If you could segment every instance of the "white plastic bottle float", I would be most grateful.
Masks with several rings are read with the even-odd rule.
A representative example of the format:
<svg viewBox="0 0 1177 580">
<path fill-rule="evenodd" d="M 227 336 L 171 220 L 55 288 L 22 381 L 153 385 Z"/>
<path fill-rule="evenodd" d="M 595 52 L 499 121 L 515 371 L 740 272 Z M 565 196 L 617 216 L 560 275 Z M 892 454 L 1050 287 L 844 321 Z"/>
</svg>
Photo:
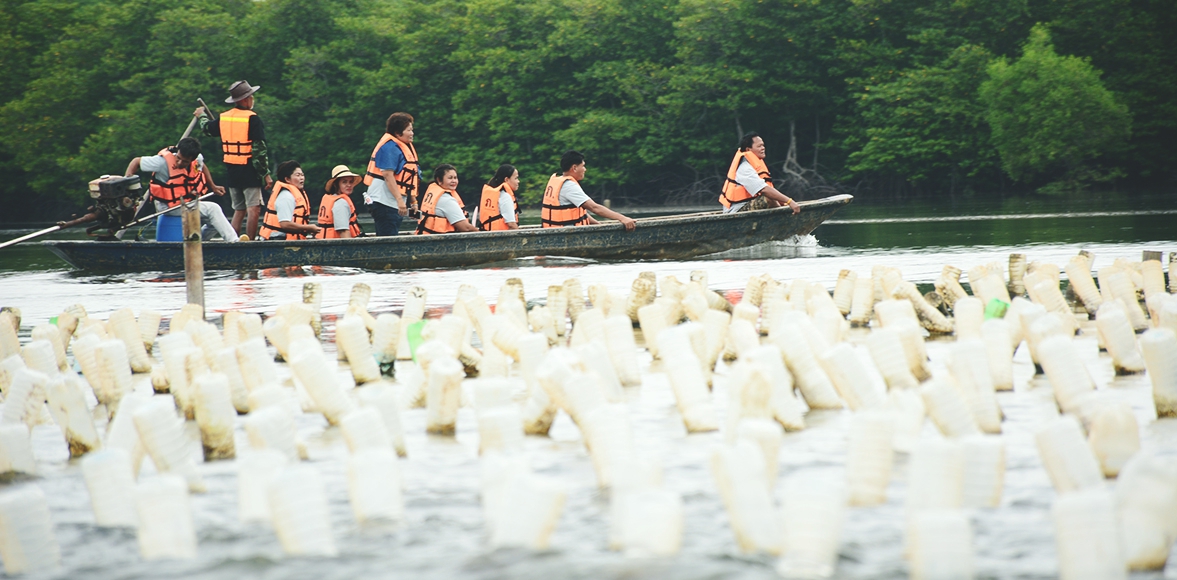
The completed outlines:
<svg viewBox="0 0 1177 580">
<path fill-rule="evenodd" d="M 852 414 L 849 430 L 846 467 L 849 504 L 857 506 L 870 506 L 882 504 L 886 501 L 886 490 L 890 481 L 893 455 L 894 419 L 890 412 L 881 410 L 869 410 Z"/>
<path fill-rule="evenodd" d="M 89 453 L 81 462 L 83 476 L 88 490 L 96 524 L 105 527 L 136 527 L 138 522 L 136 515 L 135 478 L 130 453 L 120 448 L 108 448 Z"/>
<path fill-rule="evenodd" d="M 764 459 L 766 488 L 771 495 L 776 486 L 779 461 L 779 452 L 784 435 L 784 431 L 781 426 L 769 419 L 761 418 L 746 418 L 740 420 L 735 429 L 735 436 L 732 440 L 741 439 L 751 441 L 761 450 Z"/>
<path fill-rule="evenodd" d="M 604 336 L 610 359 L 620 382 L 623 387 L 633 387 L 641 384 L 641 376 L 632 324 L 625 316 L 611 315 L 604 320 Z M 720 316 L 726 315 L 721 312 Z"/>
<path fill-rule="evenodd" d="M 390 448 L 365 448 L 352 453 L 347 462 L 348 493 L 353 513 L 360 524 L 376 519 L 394 520 L 402 518 L 404 511 L 404 502 L 401 490 L 402 486 L 396 454 Z"/>
<path fill-rule="evenodd" d="M 981 328 L 981 337 L 983 341 L 994 391 L 1012 391 L 1014 385 L 1012 360 L 1015 352 L 1015 346 L 1011 341 L 1010 323 L 1001 317 L 983 321 Z"/>
<path fill-rule="evenodd" d="M 178 559 L 194 559 L 197 554 L 197 541 L 188 487 L 183 478 L 176 475 L 162 474 L 138 483 L 135 488 L 136 508 L 138 519 L 138 539 L 141 557 L 145 560 Z"/>
<path fill-rule="evenodd" d="M 935 579 L 974 578 L 974 560 L 973 535 L 968 514 L 962 510 L 930 510 L 918 513 L 910 525 L 907 541 L 910 551 L 910 568 L 911 578 L 916 580 Z"/>
<path fill-rule="evenodd" d="M 1005 441 L 1001 435 L 974 435 L 960 439 L 964 455 L 964 472 L 962 494 L 962 505 L 967 508 L 998 508 L 1003 494 L 1006 460 Z"/>
<path fill-rule="evenodd" d="M 796 324 L 781 322 L 773 324 L 773 330 L 770 339 L 780 350 L 788 367 L 795 379 L 797 386 L 810 409 L 840 409 L 843 405 L 836 389 L 817 358 L 803 332 Z"/>
<path fill-rule="evenodd" d="M 854 283 L 849 320 L 853 326 L 867 326 L 873 315 L 874 299 L 872 281 L 870 278 L 862 277 L 858 277 Z"/>
<path fill-rule="evenodd" d="M 839 343 L 818 358 L 842 399 L 846 401 L 851 410 L 875 409 L 883 407 L 885 403 L 886 386 L 875 379 L 875 374 L 868 372 L 863 359 L 849 343 Z"/>
<path fill-rule="evenodd" d="M 839 479 L 806 473 L 801 473 L 784 480 L 780 514 L 782 534 L 782 554 L 776 565 L 777 572 L 784 578 L 828 578 L 833 576 L 837 561 L 838 549 L 846 511 L 847 496 L 844 482 Z"/>
<path fill-rule="evenodd" d="M 698 361 L 691 347 L 686 331 L 678 328 L 670 328 L 659 337 L 659 350 L 664 353 L 663 368 L 674 392 L 678 408 L 688 432 L 703 432 L 717 430 L 719 426 L 714 405 L 699 367 Z"/>
<path fill-rule="evenodd" d="M 318 409 L 331 424 L 337 425 L 344 415 L 351 411 L 354 406 L 345 393 L 335 372 L 336 364 L 327 360 L 318 344 L 305 340 L 291 342 L 291 347 L 289 364 L 295 376 L 302 385 Z M 310 345 L 304 349 L 298 345 Z"/>
<path fill-rule="evenodd" d="M 0 492 L 0 556 L 3 560 L 5 572 L 10 575 L 51 570 L 60 565 L 61 557 L 45 495 L 38 486 L 27 485 Z"/>
<path fill-rule="evenodd" d="M 178 475 L 186 481 L 190 491 L 200 493 L 205 491 L 206 487 L 193 461 L 183 429 L 183 421 L 176 414 L 176 410 L 169 396 L 157 396 L 141 405 L 134 411 L 133 420 L 141 441 L 159 471 Z"/>
<path fill-rule="evenodd" d="M 101 446 L 101 442 L 77 378 L 72 372 L 58 375 L 49 379 L 46 385 L 47 402 L 51 414 L 62 431 L 72 457 L 79 457 Z"/>
<path fill-rule="evenodd" d="M 935 438 L 921 439 L 912 451 L 909 466 L 905 506 L 908 540 L 913 539 L 913 529 L 922 513 L 961 509 L 963 503 L 965 462 L 964 445 L 956 441 Z M 907 548 L 909 553 L 918 547 L 908 543 Z"/>
<path fill-rule="evenodd" d="M 1116 514 L 1119 521 L 1119 539 L 1130 570 L 1164 570 L 1174 538 L 1177 534 L 1177 519 L 1172 516 L 1177 513 L 1177 466 L 1171 457 L 1156 453 L 1141 453 L 1132 458 L 1121 470 L 1115 487 Z"/>
<path fill-rule="evenodd" d="M 1035 434 L 1036 445 L 1043 464 L 1056 490 L 1060 495 L 1081 490 L 1102 488 L 1104 480 L 1097 458 L 1083 436 L 1079 422 L 1072 416 L 1060 416 L 1045 423 Z"/>
<path fill-rule="evenodd" d="M 1094 419 L 1090 423 L 1088 440 L 1105 476 L 1111 478 L 1116 477 L 1122 468 L 1141 448 L 1138 422 L 1129 405 L 1121 402 L 1103 405 L 1095 411 Z"/>
<path fill-rule="evenodd" d="M 899 332 L 893 328 L 888 327 L 875 330 L 868 335 L 865 342 L 874 363 L 886 382 L 890 390 L 912 389 L 918 388 L 919 383 L 911 371 Z"/>
<path fill-rule="evenodd" d="M 0 474 L 18 473 L 31 474 L 36 474 L 36 462 L 32 450 L 30 438 L 30 431 L 24 423 L 0 423 Z"/>
<path fill-rule="evenodd" d="M 962 298 L 956 301 L 953 307 L 955 335 L 959 339 L 980 338 L 981 325 L 984 320 L 984 306 L 979 299 L 971 296 Z"/>
<path fill-rule="evenodd" d="M 248 398 L 249 390 L 245 383 L 238 358 L 236 348 L 231 346 L 227 346 L 216 353 L 214 358 L 210 360 L 210 370 L 224 376 L 229 387 L 232 404 L 238 414 L 244 414 L 249 412 Z"/>
<path fill-rule="evenodd" d="M 233 458 L 235 454 L 234 433 L 234 424 L 237 412 L 233 406 L 228 380 L 222 373 L 210 373 L 197 378 L 194 385 L 195 399 L 196 421 L 200 430 L 204 459 L 208 461 Z"/>
<path fill-rule="evenodd" d="M 127 354 L 132 370 L 139 373 L 146 373 L 151 371 L 152 363 L 151 359 L 144 347 L 143 338 L 132 310 L 128 308 L 123 308 L 112 313 L 107 324 L 109 331 L 118 339 L 124 342 L 127 349 Z"/>
<path fill-rule="evenodd" d="M 806 410 L 804 405 L 794 393 L 794 382 L 791 374 L 786 367 L 779 349 L 774 345 L 766 344 L 749 351 L 745 357 L 746 361 L 759 366 L 764 370 L 763 378 L 767 380 L 771 393 L 769 401 L 772 416 L 786 431 L 797 431 L 805 428 L 804 414 Z"/>
<path fill-rule="evenodd" d="M 442 358 L 433 362 L 429 368 L 426 404 L 426 431 L 433 434 L 454 435 L 460 398 L 460 384 L 464 375 L 462 365 L 452 358 Z"/>
<path fill-rule="evenodd" d="M 265 339 L 261 337 L 251 337 L 244 340 L 235 347 L 240 372 L 246 388 L 251 393 L 260 387 L 276 382 L 277 368 L 265 345 Z"/>
<path fill-rule="evenodd" d="M 330 513 L 323 482 L 318 470 L 308 465 L 294 464 L 286 467 L 271 480 L 268 487 L 269 498 L 273 527 L 284 550 L 288 555 L 333 557 L 338 554 L 331 528 Z"/>
<path fill-rule="evenodd" d="M 363 407 L 368 407 L 376 409 L 380 416 L 383 426 L 387 432 L 393 450 L 401 457 L 407 456 L 401 410 L 395 391 L 389 384 L 382 382 L 377 382 L 360 387 L 353 391 L 359 404 Z"/>
<path fill-rule="evenodd" d="M 32 342 L 43 341 L 48 342 L 52 350 L 54 357 L 54 372 L 65 372 L 69 370 L 66 354 L 65 346 L 62 341 L 61 332 L 58 327 L 52 324 L 42 324 L 34 327 L 31 332 Z"/>
<path fill-rule="evenodd" d="M 268 494 L 269 484 L 285 467 L 290 461 L 284 453 L 275 449 L 264 449 L 246 448 L 239 452 L 236 459 L 237 475 L 238 515 L 242 524 L 261 523 L 267 526 L 271 526 L 271 512 Z"/>
<path fill-rule="evenodd" d="M 1135 333 L 1129 321 L 1121 302 L 1117 301 L 1102 304 L 1097 314 L 1096 323 L 1104 344 L 1113 360 L 1113 367 L 1117 374 L 1129 374 L 1145 371 L 1145 363 L 1137 346 Z"/>
<path fill-rule="evenodd" d="M 1149 329 L 1142 335 L 1140 342 L 1148 373 L 1153 389 L 1153 400 L 1158 418 L 1177 417 L 1177 333 L 1167 328 Z"/>
<path fill-rule="evenodd" d="M 755 443 L 745 439 L 737 439 L 736 444 L 716 446 L 711 452 L 710 468 L 717 485 L 720 497 L 728 513 L 730 524 L 740 550 L 745 553 L 764 552 L 775 555 L 780 553 L 781 545 L 780 522 L 776 514 L 771 495 L 767 491 L 765 463 L 762 452 Z"/>
<path fill-rule="evenodd" d="M 1094 489 L 1062 495 L 1055 499 L 1051 510 L 1058 552 L 1059 576 L 1062 580 L 1114 580 L 1127 578 L 1127 567 L 1120 545 L 1114 502 L 1110 491 Z"/>
<path fill-rule="evenodd" d="M 951 347 L 948 368 L 958 386 L 968 402 L 978 426 L 986 433 L 1001 433 L 1002 413 L 997 403 L 984 342 L 978 338 L 958 340 Z"/>
<path fill-rule="evenodd" d="M 1051 385 L 1060 408 L 1067 413 L 1077 410 L 1079 400 L 1083 396 L 1095 390 L 1094 382 L 1076 350 L 1072 338 L 1056 335 L 1044 338 L 1038 348 L 1039 360 Z"/>
<path fill-rule="evenodd" d="M 1091 275 L 1091 268 L 1090 263 L 1085 256 L 1077 255 L 1070 259 L 1064 269 L 1067 275 L 1071 289 L 1080 299 L 1088 313 L 1093 313 L 1097 312 L 1102 302 L 1102 297 Z"/>
<path fill-rule="evenodd" d="M 373 354 L 368 332 L 363 320 L 358 316 L 345 316 L 336 323 L 336 338 L 337 346 L 345 355 L 357 384 L 379 380 L 381 376 L 379 365 Z"/>
<path fill-rule="evenodd" d="M 280 405 L 273 405 L 254 409 L 245 418 L 244 427 L 252 449 L 272 449 L 281 453 L 291 461 L 298 461 L 299 457 L 297 438 L 293 416 L 289 410 Z M 276 389 L 280 387 L 271 387 Z"/>
</svg>

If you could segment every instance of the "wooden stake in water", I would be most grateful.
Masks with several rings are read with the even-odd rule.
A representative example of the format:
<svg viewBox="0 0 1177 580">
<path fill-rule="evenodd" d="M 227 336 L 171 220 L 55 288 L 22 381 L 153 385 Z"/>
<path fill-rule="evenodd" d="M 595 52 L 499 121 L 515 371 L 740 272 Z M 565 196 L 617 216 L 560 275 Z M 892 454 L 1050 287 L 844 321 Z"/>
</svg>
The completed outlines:
<svg viewBox="0 0 1177 580">
<path fill-rule="evenodd" d="M 182 219 L 184 246 L 185 277 L 187 290 L 187 303 L 199 305 L 203 311 L 204 305 L 203 272 L 203 258 L 201 240 L 201 228 L 198 202 L 187 202 L 183 204 Z"/>
</svg>

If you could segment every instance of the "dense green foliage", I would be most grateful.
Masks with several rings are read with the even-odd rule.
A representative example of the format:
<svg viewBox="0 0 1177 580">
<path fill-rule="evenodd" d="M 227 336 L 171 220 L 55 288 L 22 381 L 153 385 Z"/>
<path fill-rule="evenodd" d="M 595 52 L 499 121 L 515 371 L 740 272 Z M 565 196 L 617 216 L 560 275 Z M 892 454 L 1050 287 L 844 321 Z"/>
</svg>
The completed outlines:
<svg viewBox="0 0 1177 580">
<path fill-rule="evenodd" d="M 992 132 L 992 142 L 1001 156 L 1003 168 L 1015 179 L 1026 181 L 1053 169 L 1061 171 L 1067 181 L 1076 182 L 1096 173 L 1086 162 L 1120 148 L 1131 134 L 1129 113 L 1100 82 L 1099 75 L 1087 61 L 1074 57 L 1063 57 L 1056 54 L 1045 29 L 1039 26 L 1033 29 L 1022 56 L 1012 64 L 1001 58 L 989 66 L 989 79 L 980 86 L 980 97 L 987 107 L 986 117 Z"/>
<path fill-rule="evenodd" d="M 675 200 L 712 201 L 739 134 L 755 130 L 767 138 L 770 167 L 780 167 L 795 133 L 798 163 L 870 196 L 1034 189 L 1059 180 L 1074 184 L 1117 176 L 1119 185 L 1170 186 L 1176 174 L 1177 86 L 1171 63 L 1177 61 L 1176 12 L 1167 0 L 625 0 L 9 0 L 0 5 L 0 194 L 9 208 L 4 221 L 57 218 L 84 201 L 83 184 L 100 173 L 122 173 L 129 159 L 177 141 L 200 95 L 218 111 L 229 84 L 241 78 L 262 86 L 255 108 L 266 122 L 272 160 L 300 159 L 316 188 L 338 162 L 362 169 L 389 113 L 402 109 L 416 116 L 417 143 L 427 175 L 440 162 L 459 166 L 463 192 L 475 192 L 501 162 L 520 167 L 526 200 L 535 200 L 562 152 L 573 147 L 589 156 L 588 190 L 596 196 L 647 203 Z M 203 138 L 206 153 L 218 160 L 218 140 Z"/>
</svg>

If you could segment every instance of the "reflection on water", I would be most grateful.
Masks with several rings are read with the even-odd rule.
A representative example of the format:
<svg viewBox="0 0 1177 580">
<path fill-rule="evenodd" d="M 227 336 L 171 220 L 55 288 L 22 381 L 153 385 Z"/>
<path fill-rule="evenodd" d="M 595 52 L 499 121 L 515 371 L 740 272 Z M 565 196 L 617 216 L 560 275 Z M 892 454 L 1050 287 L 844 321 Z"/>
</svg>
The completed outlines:
<svg viewBox="0 0 1177 580">
<path fill-rule="evenodd" d="M 406 520 L 395 524 L 357 526 L 347 503 L 345 462 L 348 453 L 339 432 L 317 415 L 302 415 L 297 426 L 328 489 L 333 531 L 342 555 L 333 559 L 285 558 L 271 530 L 237 523 L 236 469 L 232 461 L 201 465 L 210 492 L 191 498 L 200 542 L 198 559 L 191 562 L 140 562 L 133 532 L 96 529 L 77 462 L 70 462 L 57 428 L 47 424 L 33 430 L 33 445 L 42 476 L 32 481 L 47 494 L 65 563 L 60 578 L 390 577 L 419 578 L 599 578 L 603 577 L 774 578 L 771 557 L 739 555 L 706 462 L 711 447 L 723 440 L 720 434 L 686 435 L 666 378 L 643 350 L 643 386 L 626 394 L 638 449 L 664 463 L 666 486 L 683 495 L 686 514 L 683 554 L 667 560 L 632 560 L 607 549 L 609 493 L 599 491 L 577 427 L 561 413 L 548 438 L 527 437 L 526 447 L 534 469 L 565 485 L 570 495 L 548 552 L 488 551 L 479 494 L 478 434 L 472 409 L 460 410 L 456 438 L 425 436 L 423 409 L 407 410 L 403 416 L 410 457 L 400 462 L 406 483 Z M 642 270 L 687 280 L 692 270 L 705 269 L 715 290 L 740 290 L 752 275 L 767 273 L 781 280 L 803 278 L 832 288 L 841 268 L 866 273 L 875 263 L 898 267 L 909 281 L 930 282 L 946 263 L 964 268 L 1007 259 L 1011 251 L 1026 253 L 1029 259 L 1061 265 L 1082 248 L 1094 253 L 1097 268 L 1121 257 L 1138 260 L 1143 249 L 1177 251 L 1177 234 L 1172 215 L 1140 212 L 1122 215 L 917 221 L 882 220 L 847 211 L 808 238 L 754 247 L 691 261 L 609 263 L 553 257 L 521 259 L 462 270 L 375 271 L 314 267 L 207 273 L 205 292 L 209 312 L 236 310 L 270 313 L 280 304 L 301 301 L 302 284 L 311 281 L 323 284 L 323 311 L 329 337 L 331 320 L 345 311 L 352 285 L 361 282 L 372 286 L 371 312 L 400 312 L 410 286 L 426 287 L 429 313 L 440 313 L 453 303 L 459 285 L 471 284 L 491 303 L 507 278 L 521 278 L 528 298 L 544 298 L 548 286 L 572 277 L 624 294 Z M 1033 432 L 1043 416 L 1056 412 L 1051 390 L 1021 350 L 1015 357 L 1016 392 L 999 394 L 1007 446 L 1006 486 L 1001 508 L 972 512 L 978 578 L 1052 578 L 1058 575 L 1049 508 L 1056 495 L 1034 449 Z M 0 256 L 0 305 L 22 308 L 25 333 L 75 302 L 102 319 L 118 308 L 155 309 L 170 317 L 185 301 L 185 283 L 178 273 L 137 273 L 101 276 L 69 271 L 40 248 L 31 245 L 21 257 Z M 902 550 L 903 501 L 906 493 L 906 457 L 898 454 L 886 505 L 850 510 L 836 575 L 847 578 L 902 578 L 907 575 Z M 1177 451 L 1177 420 L 1156 421 L 1146 375 L 1115 376 L 1088 323 L 1078 342 L 1085 364 L 1108 395 L 1130 404 L 1140 424 L 1144 449 Z M 847 412 L 821 412 L 808 415 L 809 429 L 787 435 L 780 454 L 781 476 L 837 472 L 845 462 Z M 933 370 L 942 370 L 950 342 L 929 341 Z M 726 368 L 717 372 L 715 400 L 721 415 L 727 403 Z M 1177 554 L 1172 555 L 1167 578 L 1177 573 Z M 850 341 L 861 344 L 865 333 L 856 330 Z M 238 424 L 237 445 L 248 444 Z M 1133 578 L 1161 578 L 1160 572 Z"/>
</svg>

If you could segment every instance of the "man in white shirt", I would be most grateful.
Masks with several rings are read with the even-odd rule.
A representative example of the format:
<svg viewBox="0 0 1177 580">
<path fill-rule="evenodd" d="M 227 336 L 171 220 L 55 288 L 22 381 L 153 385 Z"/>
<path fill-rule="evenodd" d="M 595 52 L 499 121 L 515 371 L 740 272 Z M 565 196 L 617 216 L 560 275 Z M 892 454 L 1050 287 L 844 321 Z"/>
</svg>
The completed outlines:
<svg viewBox="0 0 1177 580">
<path fill-rule="evenodd" d="M 737 155 L 745 154 L 738 164 L 734 180 L 753 197 L 744 201 L 734 202 L 728 207 L 724 209 L 724 213 L 731 213 L 750 210 L 765 209 L 787 205 L 792 208 L 794 214 L 800 213 L 800 207 L 796 202 L 779 191 L 767 180 L 767 168 L 764 175 L 759 174 L 757 170 L 748 160 L 745 152 L 749 152 L 757 158 L 762 166 L 766 155 L 766 147 L 762 138 L 757 133 L 749 133 L 742 138 Z"/>
<path fill-rule="evenodd" d="M 557 201 L 550 198 L 546 190 L 541 213 L 541 221 L 545 227 L 561 227 L 567 225 L 592 225 L 600 223 L 585 212 L 586 210 L 600 216 L 620 222 L 627 231 L 634 231 L 636 224 L 634 220 L 593 201 L 578 183 L 584 179 L 586 172 L 586 164 L 584 155 L 576 151 L 568 151 L 561 157 L 561 169 L 564 175 L 554 175 L 549 182 L 549 188 L 554 187 L 554 183 L 561 182 Z M 575 214 L 583 217 L 570 219 Z M 573 220 L 577 223 L 567 223 Z"/>
<path fill-rule="evenodd" d="M 173 151 L 169 151 L 178 172 L 195 164 L 195 169 L 202 173 L 209 189 L 218 195 L 224 195 L 226 189 L 215 184 L 202 156 L 200 142 L 193 138 L 189 137 L 181 140 Z M 202 224 L 212 228 L 202 228 L 202 239 L 209 240 L 215 231 L 227 242 L 237 242 L 239 237 L 218 204 L 201 200 L 198 204 Z M 173 168 L 169 166 L 169 162 L 162 153 L 152 156 L 143 156 L 132 159 L 125 172 L 125 176 L 131 176 L 142 171 L 151 174 L 150 180 L 160 184 L 167 184 L 171 178 Z M 156 212 L 166 211 L 169 206 L 167 202 L 153 197 Z M 179 217 L 182 211 L 180 205 L 173 205 L 174 209 L 164 214 L 170 217 Z M 196 195 L 201 192 L 191 192 Z"/>
</svg>

